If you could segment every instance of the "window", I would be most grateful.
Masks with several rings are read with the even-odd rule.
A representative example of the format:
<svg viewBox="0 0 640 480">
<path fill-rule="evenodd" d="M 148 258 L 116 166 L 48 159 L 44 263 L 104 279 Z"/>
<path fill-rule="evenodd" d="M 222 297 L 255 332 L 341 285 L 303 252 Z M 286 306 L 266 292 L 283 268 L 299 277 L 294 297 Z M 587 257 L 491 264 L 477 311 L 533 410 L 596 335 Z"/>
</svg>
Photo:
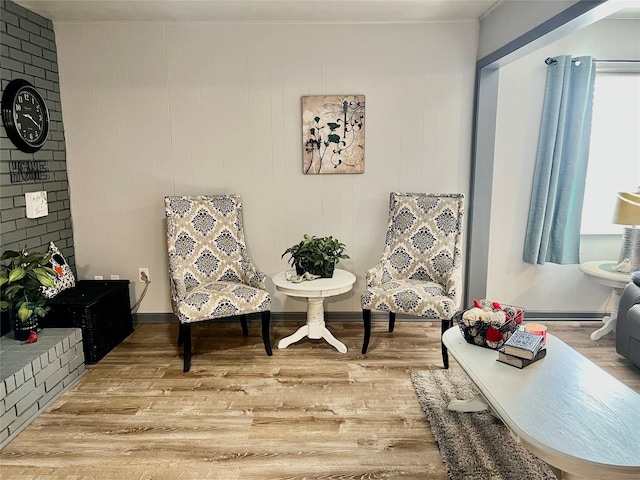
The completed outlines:
<svg viewBox="0 0 640 480">
<path fill-rule="evenodd" d="M 599 71 L 596 76 L 594 95 L 592 130 L 582 219 L 581 234 L 621 234 L 622 226 L 611 224 L 617 191 L 635 192 L 640 188 L 640 72 L 627 73 Z"/>
</svg>

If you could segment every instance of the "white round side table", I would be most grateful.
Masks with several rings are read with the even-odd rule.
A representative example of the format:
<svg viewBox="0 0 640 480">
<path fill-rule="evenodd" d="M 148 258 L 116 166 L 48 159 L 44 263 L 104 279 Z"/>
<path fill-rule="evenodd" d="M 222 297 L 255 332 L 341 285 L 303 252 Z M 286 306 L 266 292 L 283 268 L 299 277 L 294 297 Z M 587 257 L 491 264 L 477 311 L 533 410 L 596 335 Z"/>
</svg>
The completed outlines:
<svg viewBox="0 0 640 480">
<path fill-rule="evenodd" d="M 580 269 L 588 278 L 593 280 L 600 284 L 613 288 L 613 303 L 611 315 L 602 317 L 603 326 L 591 334 L 590 338 L 594 341 L 598 340 L 603 336 L 612 331 L 615 327 L 617 321 L 618 307 L 621 295 L 624 288 L 631 279 L 630 273 L 623 273 L 612 269 L 612 266 L 617 264 L 617 262 L 607 261 L 591 261 L 580 264 Z"/>
<path fill-rule="evenodd" d="M 307 298 L 307 323 L 291 335 L 280 340 L 278 344 L 278 349 L 283 349 L 305 337 L 312 339 L 324 339 L 341 353 L 347 353 L 347 347 L 333 336 L 331 332 L 326 328 L 324 318 L 324 308 L 323 304 L 325 298 L 349 292 L 356 280 L 356 276 L 346 270 L 336 269 L 332 278 L 319 278 L 314 280 L 295 283 L 286 280 L 284 271 L 273 276 L 272 280 L 277 290 L 289 296 Z"/>
</svg>

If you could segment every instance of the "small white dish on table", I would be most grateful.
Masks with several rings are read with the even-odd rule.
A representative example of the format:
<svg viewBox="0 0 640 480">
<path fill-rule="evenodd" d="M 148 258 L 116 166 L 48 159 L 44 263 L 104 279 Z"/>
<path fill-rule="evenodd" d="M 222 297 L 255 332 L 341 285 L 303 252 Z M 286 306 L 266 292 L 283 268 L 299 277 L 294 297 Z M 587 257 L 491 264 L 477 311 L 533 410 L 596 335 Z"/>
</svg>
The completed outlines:
<svg viewBox="0 0 640 480">
<path fill-rule="evenodd" d="M 339 295 L 350 291 L 357 278 L 352 273 L 341 269 L 335 269 L 332 278 L 318 278 L 313 280 L 296 283 L 287 280 L 285 271 L 273 275 L 272 280 L 277 290 L 289 296 L 307 298 L 307 323 L 291 335 L 280 340 L 278 344 L 278 349 L 283 349 L 305 337 L 312 339 L 324 339 L 341 353 L 347 353 L 347 347 L 333 336 L 326 326 L 324 319 L 324 298 Z"/>
</svg>

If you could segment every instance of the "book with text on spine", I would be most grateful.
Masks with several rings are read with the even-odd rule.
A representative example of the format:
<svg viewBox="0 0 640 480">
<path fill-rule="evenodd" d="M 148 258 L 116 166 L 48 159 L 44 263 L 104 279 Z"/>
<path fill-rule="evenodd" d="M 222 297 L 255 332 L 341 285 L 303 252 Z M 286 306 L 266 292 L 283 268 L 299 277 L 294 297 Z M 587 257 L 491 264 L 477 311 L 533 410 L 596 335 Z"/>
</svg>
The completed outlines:
<svg viewBox="0 0 640 480">
<path fill-rule="evenodd" d="M 503 348 L 505 353 L 511 355 L 530 360 L 532 360 L 541 348 L 542 348 L 544 339 L 541 335 L 534 334 L 521 330 L 516 330 L 504 344 Z"/>
<path fill-rule="evenodd" d="M 514 366 L 518 368 L 523 368 L 545 357 L 547 352 L 546 348 L 541 348 L 531 361 L 527 359 L 510 355 L 505 353 L 502 348 L 498 350 L 498 356 L 497 361 L 508 364 Z"/>
</svg>

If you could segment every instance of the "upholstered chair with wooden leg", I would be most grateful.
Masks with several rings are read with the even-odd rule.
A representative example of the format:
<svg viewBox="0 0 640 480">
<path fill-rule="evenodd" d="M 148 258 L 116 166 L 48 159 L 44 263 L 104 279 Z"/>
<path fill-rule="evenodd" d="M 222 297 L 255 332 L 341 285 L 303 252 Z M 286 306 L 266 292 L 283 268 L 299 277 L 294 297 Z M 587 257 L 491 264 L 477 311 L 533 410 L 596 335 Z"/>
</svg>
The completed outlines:
<svg viewBox="0 0 640 480">
<path fill-rule="evenodd" d="M 248 256 L 244 237 L 241 200 L 238 195 L 203 195 L 199 196 L 165 196 L 165 209 L 167 224 L 167 238 L 172 308 L 180 322 L 178 343 L 184 345 L 184 372 L 189 372 L 191 360 L 191 325 L 196 322 L 213 321 L 229 317 L 239 317 L 244 337 L 248 335 L 247 315 L 261 312 L 262 338 L 267 355 L 272 355 L 270 339 L 270 319 L 271 299 L 265 287 L 266 275 L 257 269 Z"/>
<path fill-rule="evenodd" d="M 364 337 L 362 353 L 366 353 L 370 341 L 371 325 L 371 310 L 389 312 L 389 333 L 394 331 L 396 313 L 441 320 L 442 334 L 452 325 L 454 313 L 459 310 L 461 301 L 462 263 L 461 255 L 464 199 L 462 194 L 436 194 L 391 192 L 389 220 L 384 251 L 378 264 L 366 272 L 366 287 L 361 298 L 364 326 Z M 446 347 L 441 345 L 444 367 L 448 369 L 448 355 Z"/>
</svg>

